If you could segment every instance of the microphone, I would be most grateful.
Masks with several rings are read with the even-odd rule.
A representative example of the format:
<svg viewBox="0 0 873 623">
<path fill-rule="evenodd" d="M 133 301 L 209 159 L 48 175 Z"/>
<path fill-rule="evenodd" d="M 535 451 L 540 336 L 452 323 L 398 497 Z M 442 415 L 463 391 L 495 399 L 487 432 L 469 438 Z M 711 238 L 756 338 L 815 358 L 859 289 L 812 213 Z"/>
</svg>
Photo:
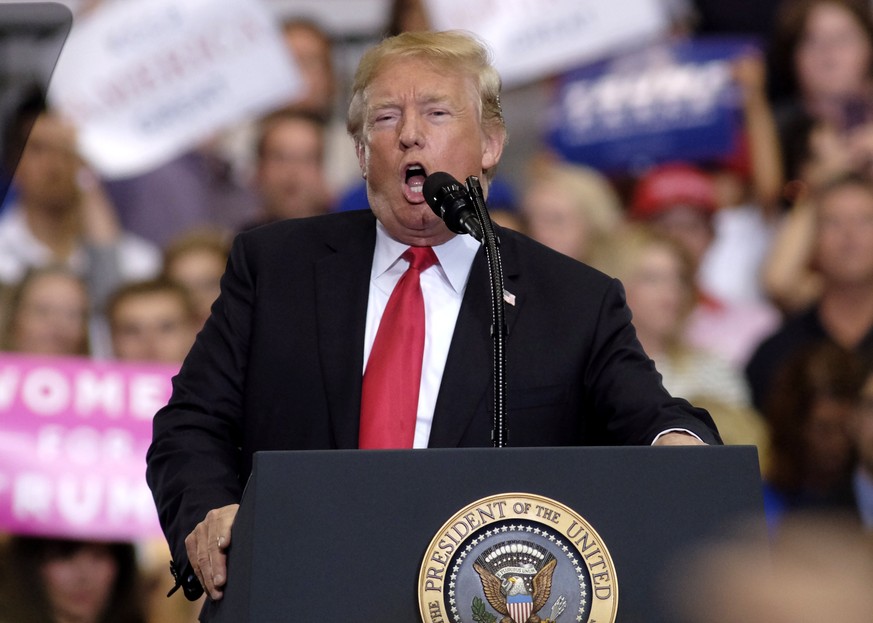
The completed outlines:
<svg viewBox="0 0 873 623">
<path fill-rule="evenodd" d="M 464 186 L 448 173 L 442 172 L 434 172 L 426 178 L 423 187 L 423 193 L 428 204 L 435 214 L 440 217 L 451 231 L 461 234 L 469 234 L 479 241 L 483 241 L 483 233 L 482 226 L 475 212 L 472 199 Z"/>
</svg>

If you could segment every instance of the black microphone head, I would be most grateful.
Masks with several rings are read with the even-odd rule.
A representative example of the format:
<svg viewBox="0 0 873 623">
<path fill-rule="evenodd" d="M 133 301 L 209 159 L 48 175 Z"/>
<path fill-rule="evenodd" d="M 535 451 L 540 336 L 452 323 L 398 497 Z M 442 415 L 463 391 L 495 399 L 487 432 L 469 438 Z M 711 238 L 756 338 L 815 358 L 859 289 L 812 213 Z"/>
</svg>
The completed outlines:
<svg viewBox="0 0 873 623">
<path fill-rule="evenodd" d="M 440 218 L 444 218 L 446 207 L 445 202 L 448 197 L 458 192 L 465 193 L 464 187 L 451 175 L 445 172 L 436 172 L 427 176 L 423 185 L 423 193 L 427 203 L 431 208 Z"/>
<path fill-rule="evenodd" d="M 428 204 L 436 215 L 442 219 L 450 231 L 461 234 L 469 234 L 478 240 L 482 240 L 482 228 L 473 206 L 473 201 L 467 189 L 448 173 L 442 172 L 436 172 L 427 177 L 423 185 L 423 193 Z"/>
</svg>

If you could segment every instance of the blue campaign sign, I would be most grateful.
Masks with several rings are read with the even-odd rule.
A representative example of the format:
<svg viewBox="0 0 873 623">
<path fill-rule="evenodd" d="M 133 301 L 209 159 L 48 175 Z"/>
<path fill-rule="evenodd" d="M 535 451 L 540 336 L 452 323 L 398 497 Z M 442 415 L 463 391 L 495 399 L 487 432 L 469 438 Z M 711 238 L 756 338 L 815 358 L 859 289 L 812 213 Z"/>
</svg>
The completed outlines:
<svg viewBox="0 0 873 623">
<path fill-rule="evenodd" d="M 661 45 L 580 68 L 566 74 L 560 79 L 548 130 L 547 143 L 566 159 L 610 172 L 635 171 L 657 163 L 676 160 L 697 162 L 725 158 L 736 150 L 742 125 L 740 92 L 731 75 L 731 60 L 759 49 L 750 39 L 719 39 L 687 40 Z"/>
</svg>

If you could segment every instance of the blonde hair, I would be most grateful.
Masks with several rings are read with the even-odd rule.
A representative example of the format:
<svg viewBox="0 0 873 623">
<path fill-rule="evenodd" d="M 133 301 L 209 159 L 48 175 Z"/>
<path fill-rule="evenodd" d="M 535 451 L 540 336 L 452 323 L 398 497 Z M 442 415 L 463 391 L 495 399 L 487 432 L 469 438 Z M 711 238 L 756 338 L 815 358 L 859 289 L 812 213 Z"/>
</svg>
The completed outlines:
<svg viewBox="0 0 873 623">
<path fill-rule="evenodd" d="M 688 293 L 683 312 L 686 316 L 691 312 L 697 298 L 694 264 L 690 254 L 680 245 L 675 240 L 646 224 L 633 222 L 625 224 L 617 231 L 608 250 L 604 248 L 596 263 L 597 268 L 625 283 L 632 279 L 640 267 L 645 253 L 652 248 L 666 248 L 678 259 L 681 270 L 680 275 L 682 283 Z"/>
<path fill-rule="evenodd" d="M 189 253 L 202 251 L 210 253 L 219 258 L 225 263 L 230 252 L 231 242 L 228 234 L 224 231 L 212 229 L 195 229 L 184 233 L 177 237 L 172 239 L 164 249 L 162 277 L 170 279 L 169 273 L 172 266 L 180 258 Z"/>
<path fill-rule="evenodd" d="M 591 248 L 585 251 L 586 261 L 592 259 L 602 245 L 609 245 L 611 236 L 615 234 L 624 220 L 624 211 L 618 194 L 608 179 L 600 172 L 590 167 L 535 157 L 532 161 L 528 171 L 527 187 L 531 189 L 540 186 L 555 189 L 571 198 L 576 211 L 583 216 L 591 231 L 590 242 Z"/>
<path fill-rule="evenodd" d="M 351 101 L 349 106 L 347 128 L 356 145 L 362 145 L 367 105 L 367 89 L 385 65 L 395 60 L 413 58 L 426 60 L 443 67 L 466 73 L 475 80 L 479 99 L 480 124 L 487 129 L 499 128 L 505 131 L 505 124 L 500 103 L 501 78 L 492 64 L 489 49 L 471 34 L 461 31 L 426 32 L 407 32 L 387 38 L 366 52 L 361 59 L 354 78 Z"/>
</svg>

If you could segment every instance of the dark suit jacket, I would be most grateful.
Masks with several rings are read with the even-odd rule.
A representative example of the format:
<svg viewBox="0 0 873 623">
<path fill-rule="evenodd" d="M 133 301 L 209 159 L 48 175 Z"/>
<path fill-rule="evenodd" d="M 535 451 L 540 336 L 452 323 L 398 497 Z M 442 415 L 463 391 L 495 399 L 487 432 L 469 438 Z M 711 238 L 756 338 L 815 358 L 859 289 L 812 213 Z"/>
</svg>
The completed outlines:
<svg viewBox="0 0 873 623">
<path fill-rule="evenodd" d="M 172 399 L 154 418 L 154 438 L 148 454 L 148 479 L 177 564 L 186 564 L 184 538 L 210 509 L 238 502 L 251 468 L 253 451 L 266 450 L 357 448 L 365 320 L 375 236 L 375 220 L 369 210 L 282 222 L 241 234 L 235 242 L 222 283 L 222 293 L 174 383 Z M 506 290 L 515 295 L 515 305 L 506 305 L 507 339 L 507 437 L 510 446 L 549 446 L 607 444 L 650 444 L 658 433 L 673 427 L 689 429 L 711 444 L 720 442 L 709 414 L 667 394 L 653 365 L 638 343 L 619 282 L 510 230 L 499 230 Z M 492 378 L 489 285 L 485 255 L 480 249 L 473 266 L 459 315 L 437 401 L 429 444 L 433 447 L 491 446 Z"/>
</svg>

